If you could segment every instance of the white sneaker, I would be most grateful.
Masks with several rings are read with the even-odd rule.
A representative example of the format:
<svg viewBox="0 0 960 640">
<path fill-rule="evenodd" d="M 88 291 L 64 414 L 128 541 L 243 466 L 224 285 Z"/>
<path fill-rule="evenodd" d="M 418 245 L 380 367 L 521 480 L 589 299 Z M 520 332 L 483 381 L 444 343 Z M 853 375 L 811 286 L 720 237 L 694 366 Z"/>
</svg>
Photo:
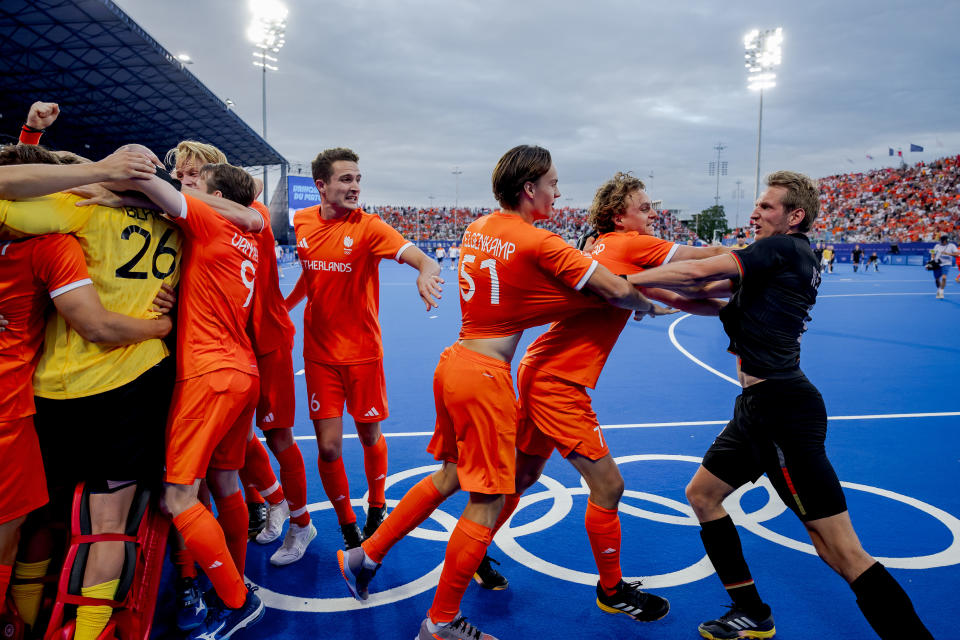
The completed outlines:
<svg viewBox="0 0 960 640">
<path fill-rule="evenodd" d="M 263 530 L 256 536 L 255 541 L 260 544 L 268 544 L 279 538 L 282 532 L 283 525 L 289 517 L 289 507 L 285 499 L 276 504 L 272 504 L 268 506 L 267 521 Z"/>
<path fill-rule="evenodd" d="M 939 289 L 937 291 L 936 298 L 939 299 L 944 299 L 944 294 L 943 290 Z"/>
<path fill-rule="evenodd" d="M 270 561 L 274 566 L 285 566 L 293 563 L 302 558 L 308 545 L 317 536 L 317 531 L 311 521 L 306 527 L 302 527 L 291 522 L 281 547 L 271 556 Z"/>
</svg>

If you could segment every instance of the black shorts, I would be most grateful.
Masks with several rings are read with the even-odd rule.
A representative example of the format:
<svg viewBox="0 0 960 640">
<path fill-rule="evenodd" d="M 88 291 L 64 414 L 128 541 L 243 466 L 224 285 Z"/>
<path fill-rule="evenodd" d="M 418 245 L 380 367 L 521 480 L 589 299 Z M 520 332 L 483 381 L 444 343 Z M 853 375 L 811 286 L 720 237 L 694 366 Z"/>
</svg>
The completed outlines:
<svg viewBox="0 0 960 640">
<path fill-rule="evenodd" d="M 56 400 L 37 397 L 35 423 L 50 489 L 71 486 L 80 481 L 94 482 L 98 485 L 111 481 L 160 482 L 163 473 L 165 428 L 175 376 L 175 365 L 172 357 L 168 357 L 125 385 L 99 394 L 79 398 Z"/>
<path fill-rule="evenodd" d="M 703 467 L 734 488 L 755 481 L 765 473 L 785 504 L 795 512 L 803 522 L 839 514 L 847 510 L 844 494 L 836 474 L 826 454 L 824 445 L 827 427 L 826 411 L 821 395 L 804 375 L 790 380 L 767 380 L 746 388 L 736 400 L 733 418 L 718 436 L 703 458 Z"/>
</svg>

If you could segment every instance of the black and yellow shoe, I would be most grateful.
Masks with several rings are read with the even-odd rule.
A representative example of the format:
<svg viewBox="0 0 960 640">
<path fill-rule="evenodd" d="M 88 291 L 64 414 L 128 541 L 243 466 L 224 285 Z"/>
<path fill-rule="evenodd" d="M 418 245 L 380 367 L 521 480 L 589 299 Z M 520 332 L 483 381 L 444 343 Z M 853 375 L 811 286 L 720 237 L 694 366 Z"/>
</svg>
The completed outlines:
<svg viewBox="0 0 960 640">
<path fill-rule="evenodd" d="M 485 555 L 474 575 L 473 578 L 482 588 L 490 590 L 505 590 L 508 586 L 508 582 L 506 578 L 490 565 L 493 563 L 499 565 L 500 563 L 490 557 Z"/>
<path fill-rule="evenodd" d="M 255 538 L 265 527 L 267 523 L 267 506 L 265 502 L 259 503 L 247 503 L 248 513 L 248 537 L 251 539 Z"/>
<path fill-rule="evenodd" d="M 736 609 L 734 605 L 729 605 L 730 611 L 718 619 L 708 621 L 700 624 L 698 629 L 701 636 L 710 640 L 726 640 L 743 638 L 764 639 L 773 638 L 776 632 L 772 613 L 768 606 L 766 617 L 756 617 L 749 615 L 743 611 Z"/>
<path fill-rule="evenodd" d="M 623 613 L 631 616 L 636 620 L 646 622 L 658 620 L 664 617 L 669 611 L 669 602 L 662 597 L 640 590 L 641 583 L 638 581 L 627 583 L 621 580 L 617 586 L 614 594 L 608 596 L 598 582 L 596 589 L 597 597 L 596 601 L 599 608 L 605 612 L 614 614 Z"/>
</svg>

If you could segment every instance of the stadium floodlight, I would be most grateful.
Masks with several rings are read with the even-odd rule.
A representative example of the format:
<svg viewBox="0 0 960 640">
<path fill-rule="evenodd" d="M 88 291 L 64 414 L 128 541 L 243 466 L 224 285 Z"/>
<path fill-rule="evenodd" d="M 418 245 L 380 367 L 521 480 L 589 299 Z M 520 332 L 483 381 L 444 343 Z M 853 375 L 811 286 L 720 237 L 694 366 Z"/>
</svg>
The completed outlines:
<svg viewBox="0 0 960 640">
<path fill-rule="evenodd" d="M 189 55 L 185 53 L 181 53 L 176 56 L 177 60 L 184 64 L 193 64 L 193 60 Z"/>
<path fill-rule="evenodd" d="M 285 32 L 288 9 L 280 0 L 249 0 L 248 4 L 251 14 L 251 19 L 246 32 L 247 37 L 254 46 L 253 57 L 253 65 L 262 69 L 262 113 L 263 139 L 267 140 L 267 121 L 266 76 L 267 71 L 278 71 L 279 67 L 275 64 L 278 60 L 275 56 L 285 44 Z M 264 202 L 269 208 L 267 165 L 263 166 L 263 186 Z"/>
<path fill-rule="evenodd" d="M 745 54 L 745 66 L 748 72 L 748 89 L 760 91 L 756 176 L 755 189 L 755 201 L 759 195 L 760 160 L 762 131 L 763 90 L 775 87 L 776 75 L 773 70 L 780 65 L 782 60 L 782 54 L 783 32 L 781 27 L 762 31 L 755 29 L 751 31 L 744 37 Z"/>
</svg>

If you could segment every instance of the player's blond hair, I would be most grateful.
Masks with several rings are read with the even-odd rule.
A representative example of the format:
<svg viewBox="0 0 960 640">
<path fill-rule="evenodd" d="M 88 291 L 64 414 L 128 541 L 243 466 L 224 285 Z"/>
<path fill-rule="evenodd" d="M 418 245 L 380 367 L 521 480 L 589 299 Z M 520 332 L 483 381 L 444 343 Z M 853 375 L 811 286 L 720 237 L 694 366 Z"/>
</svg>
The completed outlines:
<svg viewBox="0 0 960 640">
<path fill-rule="evenodd" d="M 206 164 L 219 164 L 228 163 L 227 156 L 214 145 L 192 140 L 183 140 L 177 146 L 166 153 L 164 161 L 171 170 L 192 161 L 196 166 L 201 167 Z"/>
<path fill-rule="evenodd" d="M 51 151 L 45 147 L 38 145 L 12 144 L 8 144 L 0 147 L 0 166 L 4 166 L 30 164 L 61 164 L 60 160 L 56 153 Z"/>
<path fill-rule="evenodd" d="M 623 213 L 627 205 L 627 198 L 636 192 L 645 190 L 645 184 L 638 178 L 627 172 L 617 172 L 614 177 L 606 182 L 597 189 L 592 203 L 589 209 L 588 222 L 598 233 L 609 233 L 615 230 L 614 220 L 617 215 Z"/>
<path fill-rule="evenodd" d="M 791 171 L 777 171 L 766 176 L 766 184 L 770 187 L 784 187 L 787 191 L 781 201 L 787 213 L 802 208 L 805 214 L 798 228 L 802 232 L 809 231 L 818 214 L 820 203 L 819 197 L 820 193 L 817 182 L 804 174 Z"/>
</svg>

